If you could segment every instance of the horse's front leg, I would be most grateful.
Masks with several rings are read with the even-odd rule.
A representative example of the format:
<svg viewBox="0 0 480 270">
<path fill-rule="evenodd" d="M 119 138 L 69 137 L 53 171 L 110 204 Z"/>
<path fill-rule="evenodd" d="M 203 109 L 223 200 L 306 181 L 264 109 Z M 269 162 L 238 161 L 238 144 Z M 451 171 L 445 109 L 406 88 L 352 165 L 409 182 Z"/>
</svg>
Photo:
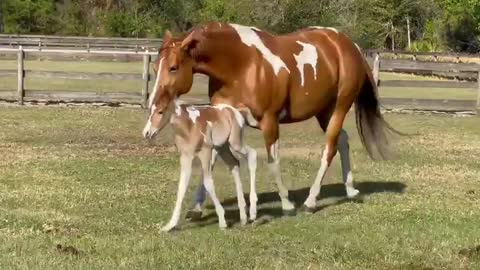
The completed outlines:
<svg viewBox="0 0 480 270">
<path fill-rule="evenodd" d="M 171 218 L 167 225 L 161 228 L 161 231 L 169 231 L 176 227 L 180 218 L 181 210 L 182 203 L 190 180 L 192 168 L 193 155 L 184 154 L 182 153 L 180 158 L 181 170 L 179 182 L 175 207 Z"/>
<path fill-rule="evenodd" d="M 202 206 L 204 203 L 206 199 L 207 192 L 205 188 L 203 183 L 204 179 L 203 180 L 203 175 L 202 173 L 202 178 L 198 186 L 194 195 L 194 202 L 192 206 L 188 211 L 186 215 L 186 219 L 192 221 L 197 221 L 201 220 L 202 214 Z M 212 170 L 215 163 L 218 154 L 215 148 L 212 152 L 212 158 L 211 162 Z"/>
<path fill-rule="evenodd" d="M 284 214 L 289 215 L 295 215 L 295 207 L 293 203 L 289 201 L 288 196 L 288 190 L 284 184 L 281 175 L 280 165 L 279 144 L 279 124 L 277 116 L 272 114 L 265 115 L 260 123 L 260 128 L 264 136 L 265 144 L 267 152 L 267 157 L 269 169 L 274 178 L 278 188 L 281 201 L 282 207 Z"/>
</svg>

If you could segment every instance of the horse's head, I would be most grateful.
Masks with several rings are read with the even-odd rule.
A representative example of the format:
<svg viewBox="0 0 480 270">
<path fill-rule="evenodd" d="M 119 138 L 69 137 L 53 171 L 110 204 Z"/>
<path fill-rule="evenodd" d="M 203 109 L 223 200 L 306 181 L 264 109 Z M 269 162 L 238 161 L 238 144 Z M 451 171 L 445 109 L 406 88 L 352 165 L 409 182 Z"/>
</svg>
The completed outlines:
<svg viewBox="0 0 480 270">
<path fill-rule="evenodd" d="M 148 120 L 143 132 L 144 138 L 153 138 L 169 122 L 171 115 L 175 107 L 174 101 L 180 96 L 190 91 L 193 81 L 193 60 L 187 52 L 188 46 L 182 43 L 183 39 L 172 38 L 171 34 L 168 30 L 164 35 L 162 47 L 159 50 L 157 59 L 153 65 L 153 69 L 156 75 L 156 81 L 151 95 L 149 99 L 148 106 L 150 113 Z"/>
</svg>

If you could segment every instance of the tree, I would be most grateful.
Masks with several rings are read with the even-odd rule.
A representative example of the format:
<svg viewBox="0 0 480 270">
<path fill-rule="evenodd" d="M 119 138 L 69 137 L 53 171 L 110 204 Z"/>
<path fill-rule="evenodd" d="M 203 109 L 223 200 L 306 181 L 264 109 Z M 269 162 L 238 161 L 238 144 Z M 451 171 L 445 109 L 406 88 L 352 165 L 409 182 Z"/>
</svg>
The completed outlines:
<svg viewBox="0 0 480 270">
<path fill-rule="evenodd" d="M 3 33 L 4 31 L 3 13 L 3 2 L 0 2 L 0 33 Z"/>
</svg>

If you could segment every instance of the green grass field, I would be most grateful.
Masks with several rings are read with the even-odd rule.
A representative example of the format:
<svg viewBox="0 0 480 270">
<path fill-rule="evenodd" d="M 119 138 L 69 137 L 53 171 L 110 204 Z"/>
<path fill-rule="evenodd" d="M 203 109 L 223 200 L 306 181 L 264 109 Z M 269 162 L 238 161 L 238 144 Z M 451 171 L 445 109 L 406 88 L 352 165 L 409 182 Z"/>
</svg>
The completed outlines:
<svg viewBox="0 0 480 270">
<path fill-rule="evenodd" d="M 51 80 L 47 80 L 39 78 L 29 78 L 27 77 L 25 81 L 25 88 L 31 90 L 56 90 L 79 91 L 118 92 L 129 92 L 134 91 L 141 92 L 142 85 L 142 81 L 122 81 L 104 80 L 86 81 L 57 79 Z M 79 62 L 67 61 L 63 62 L 59 61 L 26 61 L 25 69 L 30 70 L 55 71 L 80 72 L 102 72 L 137 73 L 141 74 L 142 70 L 142 63 L 138 62 L 125 63 L 117 62 Z M 477 94 L 475 90 L 471 89 L 437 89 L 415 88 L 394 88 L 388 87 L 380 89 L 380 96 L 385 97 L 410 98 L 443 99 L 458 99 L 475 100 Z M 416 76 L 403 74 L 381 73 L 380 79 L 385 80 L 437 80 L 437 78 Z M 207 80 L 197 80 L 189 96 L 204 96 L 207 91 Z M 11 90 L 16 89 L 17 77 L 2 77 L 0 80 L 0 91 Z M 5 61 L 0 61 L 0 69 L 16 69 L 16 61 Z M 150 84 L 151 89 L 154 84 L 153 80 Z"/>
<path fill-rule="evenodd" d="M 360 144 L 351 115 L 345 124 L 351 138 L 352 161 L 357 186 L 363 194 L 362 201 L 348 201 L 344 199 L 338 156 L 329 172 L 319 200 L 322 209 L 313 215 L 300 213 L 294 217 L 282 217 L 275 186 L 268 174 L 262 140 L 258 131 L 248 129 L 247 141 L 259 151 L 258 185 L 260 216 L 270 222 L 256 226 L 239 227 L 233 182 L 224 165 L 220 162 L 215 171 L 216 191 L 227 209 L 227 216 L 233 226 L 224 232 L 219 230 L 213 208 L 206 209 L 206 219 L 198 223 L 182 222 L 181 229 L 171 234 L 159 234 L 159 227 L 168 221 L 174 204 L 178 175 L 178 156 L 172 144 L 172 133 L 168 129 L 154 142 L 147 142 L 140 135 L 146 116 L 143 110 L 120 108 L 3 107 L 0 114 L 0 269 L 480 269 L 480 211 L 480 126 L 477 118 L 456 118 L 447 116 L 387 115 L 388 121 L 401 131 L 421 134 L 415 137 L 394 139 L 397 158 L 391 161 L 374 162 L 369 159 Z M 319 165 L 323 136 L 313 120 L 298 124 L 281 126 L 282 172 L 296 202 L 302 203 Z M 198 182 L 198 170 L 190 187 L 185 206 L 191 204 L 191 193 Z M 73 248 L 57 250 L 57 244 Z M 249 182 L 243 169 L 245 186 Z"/>
</svg>

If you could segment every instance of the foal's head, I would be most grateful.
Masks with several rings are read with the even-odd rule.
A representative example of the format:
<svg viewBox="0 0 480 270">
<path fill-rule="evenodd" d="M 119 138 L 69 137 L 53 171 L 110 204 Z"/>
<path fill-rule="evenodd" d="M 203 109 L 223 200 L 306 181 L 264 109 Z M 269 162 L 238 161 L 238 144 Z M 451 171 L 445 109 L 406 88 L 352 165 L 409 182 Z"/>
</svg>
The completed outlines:
<svg viewBox="0 0 480 270">
<path fill-rule="evenodd" d="M 193 60 L 187 53 L 188 48 L 182 43 L 183 39 L 172 38 L 171 34 L 168 30 L 164 35 L 162 47 L 159 50 L 157 59 L 153 65 L 153 69 L 156 75 L 156 81 L 149 100 L 148 106 L 150 113 L 148 120 L 143 132 L 144 138 L 153 138 L 167 124 L 175 106 L 174 102 L 176 98 L 190 91 L 193 81 Z"/>
</svg>

